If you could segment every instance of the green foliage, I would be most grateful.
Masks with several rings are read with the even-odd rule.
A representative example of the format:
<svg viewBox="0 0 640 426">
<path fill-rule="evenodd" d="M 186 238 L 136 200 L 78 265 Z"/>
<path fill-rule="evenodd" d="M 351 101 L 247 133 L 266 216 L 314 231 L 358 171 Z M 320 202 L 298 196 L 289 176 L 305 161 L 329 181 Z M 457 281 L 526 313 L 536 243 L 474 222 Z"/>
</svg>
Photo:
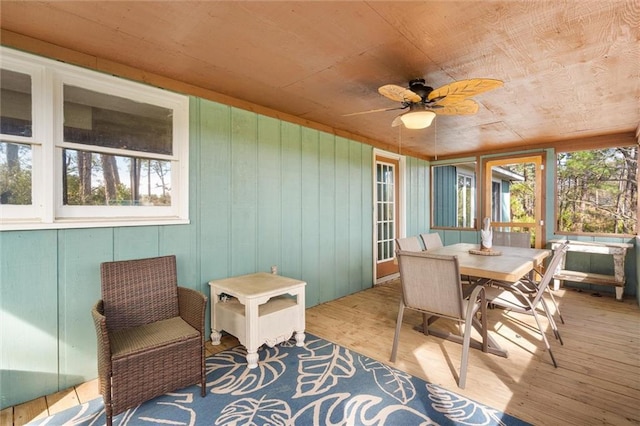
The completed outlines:
<svg viewBox="0 0 640 426">
<path fill-rule="evenodd" d="M 13 205 L 28 205 L 32 204 L 32 179 L 31 148 L 26 145 L 3 142 L 0 142 L 0 204 Z"/>
<path fill-rule="evenodd" d="M 0 204 L 25 205 L 30 205 L 32 202 L 32 176 L 30 168 L 26 170 L 20 169 L 11 169 L 4 164 L 0 164 Z"/>
<path fill-rule="evenodd" d="M 608 233 L 613 234 L 635 234 L 637 230 L 637 147 L 627 147 L 563 153 L 557 155 L 558 230 L 566 232 Z"/>
</svg>

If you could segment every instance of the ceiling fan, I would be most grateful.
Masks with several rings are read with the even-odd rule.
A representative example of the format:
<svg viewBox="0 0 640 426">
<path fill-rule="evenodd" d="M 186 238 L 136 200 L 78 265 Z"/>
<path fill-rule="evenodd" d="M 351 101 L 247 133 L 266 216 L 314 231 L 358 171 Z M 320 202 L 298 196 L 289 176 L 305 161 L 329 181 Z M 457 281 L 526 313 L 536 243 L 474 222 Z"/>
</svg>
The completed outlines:
<svg viewBox="0 0 640 426">
<path fill-rule="evenodd" d="M 394 119 L 391 125 L 395 127 L 401 124 L 410 129 L 420 129 L 428 127 L 432 122 L 436 115 L 468 115 L 475 114 L 479 107 L 477 103 L 469 97 L 503 86 L 503 81 L 492 79 L 477 79 L 459 80 L 435 89 L 426 85 L 424 79 L 414 79 L 409 82 L 409 87 L 405 88 L 394 84 L 389 84 L 379 87 L 378 92 L 387 98 L 402 103 L 400 107 L 378 109 L 348 114 L 343 116 L 349 116 L 409 108 L 409 111 L 398 116 Z"/>
</svg>

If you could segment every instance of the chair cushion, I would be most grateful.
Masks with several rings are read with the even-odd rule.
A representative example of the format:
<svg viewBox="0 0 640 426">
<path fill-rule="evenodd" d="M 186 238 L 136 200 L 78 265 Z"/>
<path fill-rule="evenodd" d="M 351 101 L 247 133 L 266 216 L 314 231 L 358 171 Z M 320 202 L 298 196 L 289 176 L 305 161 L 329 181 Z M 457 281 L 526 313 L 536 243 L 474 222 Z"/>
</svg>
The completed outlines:
<svg viewBox="0 0 640 426">
<path fill-rule="evenodd" d="M 140 326 L 126 329 L 121 329 L 110 333 L 112 356 L 113 360 L 128 356 L 157 347 L 161 347 L 169 344 L 200 337 L 200 333 L 180 317 L 175 317 Z"/>
</svg>

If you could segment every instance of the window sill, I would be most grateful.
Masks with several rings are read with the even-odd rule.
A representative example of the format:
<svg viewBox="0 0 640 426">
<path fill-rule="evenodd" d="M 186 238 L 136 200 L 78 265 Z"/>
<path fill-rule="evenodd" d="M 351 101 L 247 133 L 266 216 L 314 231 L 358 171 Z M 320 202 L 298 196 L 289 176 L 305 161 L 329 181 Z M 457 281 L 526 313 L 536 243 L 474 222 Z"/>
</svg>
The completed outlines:
<svg viewBox="0 0 640 426">
<path fill-rule="evenodd" d="M 149 226 L 170 225 L 184 225 L 190 223 L 189 219 L 175 218 L 113 218 L 111 219 L 59 219 L 54 222 L 48 223 L 32 221 L 19 221 L 21 220 L 10 221 L 4 220 L 0 222 L 0 231 L 37 230 L 60 229 L 94 228 L 115 227 Z"/>
</svg>

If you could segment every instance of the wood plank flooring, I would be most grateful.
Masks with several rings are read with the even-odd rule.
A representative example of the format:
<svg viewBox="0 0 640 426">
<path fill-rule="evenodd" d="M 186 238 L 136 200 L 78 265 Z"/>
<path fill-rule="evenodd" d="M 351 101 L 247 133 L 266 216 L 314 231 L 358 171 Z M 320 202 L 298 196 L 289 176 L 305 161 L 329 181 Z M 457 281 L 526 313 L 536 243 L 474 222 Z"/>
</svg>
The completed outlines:
<svg viewBox="0 0 640 426">
<path fill-rule="evenodd" d="M 503 311 L 499 309 L 489 310 L 489 321 L 491 332 L 500 345 L 510 352 L 506 359 L 471 349 L 466 389 L 458 389 L 457 382 L 461 352 L 461 345 L 416 332 L 413 327 L 422 321 L 419 314 L 406 309 L 400 339 L 397 368 L 537 425 L 593 425 L 597 424 L 626 425 L 640 425 L 640 311 L 634 298 L 627 298 L 622 302 L 617 302 L 612 294 L 594 298 L 591 293 L 562 288 L 556 295 L 566 323 L 559 326 L 564 342 L 563 347 L 547 333 L 560 368 L 555 369 L 537 333 L 532 317 Z M 388 363 L 393 339 L 400 289 L 398 279 L 340 299 L 311 308 L 306 311 L 307 332 L 342 345 L 372 358 Z M 0 426 L 21 425 L 99 396 L 97 380 L 0 411 Z M 237 344 L 237 339 L 226 335 L 219 346 L 207 345 L 207 353 L 211 354 Z M 442 322 L 443 326 L 455 331 L 454 327 Z"/>
</svg>

